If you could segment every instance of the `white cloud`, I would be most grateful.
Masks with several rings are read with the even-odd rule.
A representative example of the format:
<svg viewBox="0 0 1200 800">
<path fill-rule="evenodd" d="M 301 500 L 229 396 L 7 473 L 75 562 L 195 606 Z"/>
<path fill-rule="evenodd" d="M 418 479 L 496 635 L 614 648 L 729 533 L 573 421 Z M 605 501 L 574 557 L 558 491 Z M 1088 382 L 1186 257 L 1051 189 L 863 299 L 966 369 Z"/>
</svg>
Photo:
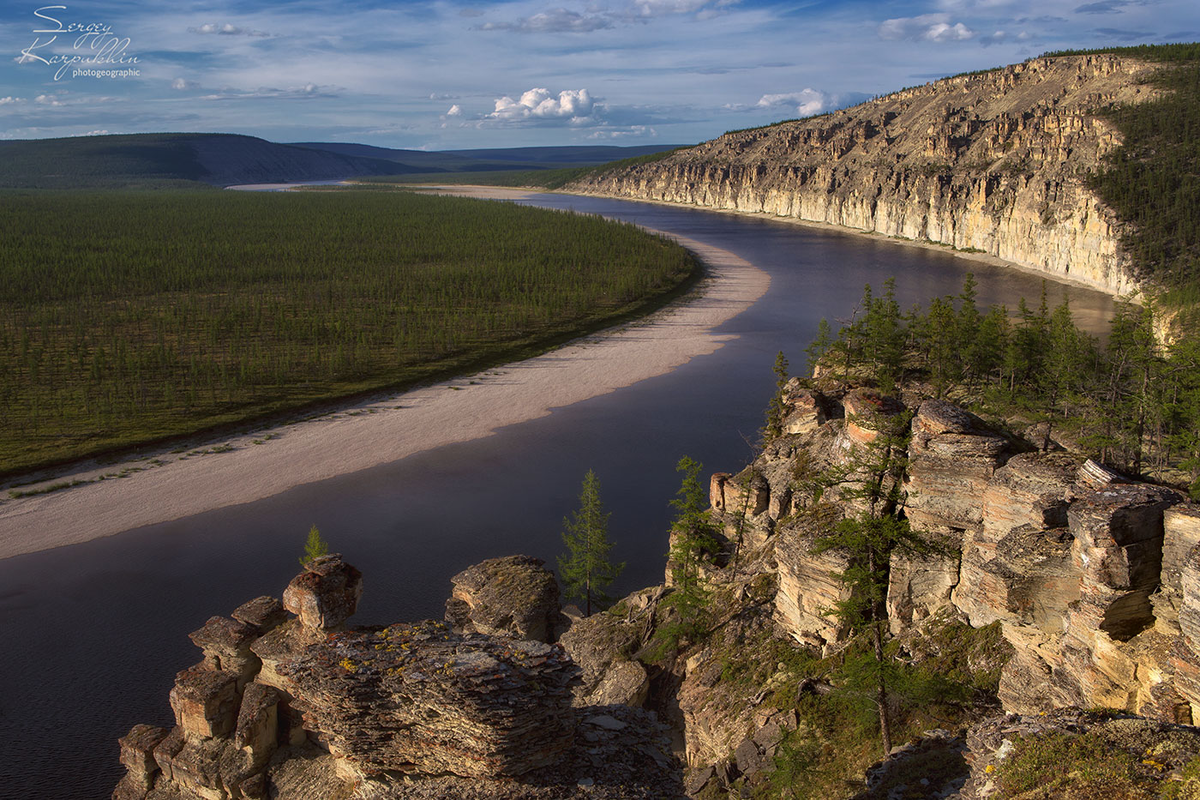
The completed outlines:
<svg viewBox="0 0 1200 800">
<path fill-rule="evenodd" d="M 671 16 L 692 15 L 699 19 L 707 19 L 717 15 L 724 9 L 737 4 L 740 0 L 633 0 L 613 10 L 590 6 L 582 13 L 561 7 L 552 8 L 512 22 L 488 22 L 477 27 L 481 30 L 498 30 L 526 33 L 567 32 L 582 33 L 612 28 L 619 24 L 627 25 Z"/>
<path fill-rule="evenodd" d="M 593 15 L 582 14 L 559 7 L 508 23 L 486 23 L 478 27 L 482 30 L 503 30 L 527 33 L 560 32 L 589 32 L 612 27 L 613 21 L 610 15 Z"/>
<path fill-rule="evenodd" d="M 458 104 L 453 104 L 450 108 L 446 113 L 446 117 L 459 117 L 463 115 L 463 112 L 461 108 Z"/>
<path fill-rule="evenodd" d="M 79 135 L 83 136 L 87 136 L 108 135 L 110 132 L 106 129 L 96 129 Z"/>
<path fill-rule="evenodd" d="M 927 14 L 914 17 L 888 19 L 879 25 L 877 32 L 880 38 L 887 40 L 900 40 L 905 39 L 936 42 L 962 41 L 974 38 L 975 32 L 960 22 L 951 24 L 948 14 Z"/>
<path fill-rule="evenodd" d="M 4 97 L 0 97 L 0 105 L 5 105 L 25 102 L 24 98 L 22 98 L 11 96 Z"/>
<path fill-rule="evenodd" d="M 199 87 L 199 83 L 181 78 L 175 78 L 171 85 L 173 89 L 181 91 L 189 90 L 193 90 Z"/>
<path fill-rule="evenodd" d="M 36 97 L 34 102 L 41 105 L 53 106 L 56 107 L 66 105 L 56 97 L 44 94 Z"/>
<path fill-rule="evenodd" d="M 596 104 L 587 89 L 571 90 L 564 90 L 556 96 L 544 88 L 534 88 L 523 93 L 517 101 L 507 95 L 495 100 L 494 111 L 487 115 L 488 119 L 509 122 L 537 119 L 542 120 L 569 120 L 574 124 L 581 124 L 591 118 Z"/>
<path fill-rule="evenodd" d="M 207 23 L 196 27 L 192 27 L 188 28 L 189 32 L 200 34 L 233 35 L 242 35 L 254 37 L 266 37 L 270 35 L 265 32 L 238 27 L 230 23 L 219 24 L 217 23 Z"/>
<path fill-rule="evenodd" d="M 597 130 L 587 136 L 588 139 L 595 140 L 613 140 L 631 138 L 653 138 L 658 136 L 657 131 L 652 127 L 641 125 L 636 125 L 623 129 L 603 129 Z"/>
<path fill-rule="evenodd" d="M 763 95 L 754 106 L 758 108 L 771 108 L 794 107 L 797 115 L 804 117 L 839 109 L 865 101 L 869 97 L 861 93 L 830 93 L 805 87 L 802 91 Z"/>
<path fill-rule="evenodd" d="M 302 86 L 287 88 L 260 87 L 253 90 L 243 90 L 226 87 L 217 93 L 203 96 L 198 99 L 205 100 L 262 99 L 298 99 L 331 98 L 339 96 L 337 87 L 321 86 L 311 83 Z"/>
</svg>

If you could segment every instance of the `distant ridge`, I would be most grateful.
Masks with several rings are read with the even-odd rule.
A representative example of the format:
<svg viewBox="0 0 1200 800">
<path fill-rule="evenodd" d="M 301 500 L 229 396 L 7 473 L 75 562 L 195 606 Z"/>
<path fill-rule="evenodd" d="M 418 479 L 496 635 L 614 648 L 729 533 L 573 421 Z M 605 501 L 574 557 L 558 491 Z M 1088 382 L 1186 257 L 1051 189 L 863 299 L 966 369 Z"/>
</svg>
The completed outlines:
<svg viewBox="0 0 1200 800">
<path fill-rule="evenodd" d="M 365 175 L 396 174 L 410 170 L 393 162 L 275 143 L 254 137 L 234 134 L 165 133 L 153 134 L 114 135 L 0 142 L 0 188 L 107 188 L 185 185 L 189 182 L 221 186 L 244 183 L 325 180 Z"/>
<path fill-rule="evenodd" d="M 349 156 L 389 160 L 423 172 L 479 172 L 486 171 L 543 169 L 602 164 L 676 149 L 682 145 L 612 146 L 608 145 L 560 146 L 426 151 L 386 148 L 359 144 L 341 143 L 298 142 L 295 146 L 317 149 Z"/>
<path fill-rule="evenodd" d="M 671 145 L 627 147 L 607 146 L 534 147 L 430 152 L 379 147 L 361 144 L 312 142 L 281 144 L 246 135 L 197 133 L 155 133 L 147 134 L 109 135 L 0 142 L 0 188 L 153 188 L 202 184 L 221 186 L 250 183 L 317 181 L 374 175 L 542 169 L 597 164 L 675 148 Z"/>
</svg>

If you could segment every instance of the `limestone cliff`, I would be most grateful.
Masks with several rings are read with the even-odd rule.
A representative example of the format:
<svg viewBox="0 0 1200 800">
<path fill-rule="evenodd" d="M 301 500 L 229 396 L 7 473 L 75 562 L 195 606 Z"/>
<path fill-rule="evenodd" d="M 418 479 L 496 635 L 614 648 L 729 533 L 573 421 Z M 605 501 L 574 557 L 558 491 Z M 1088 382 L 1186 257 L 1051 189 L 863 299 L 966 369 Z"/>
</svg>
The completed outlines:
<svg viewBox="0 0 1200 800">
<path fill-rule="evenodd" d="M 1116 219 L 1088 188 L 1086 178 L 1121 141 L 1115 127 L 1092 112 L 1112 104 L 1138 103 L 1155 91 L 1141 82 L 1154 67 L 1128 58 L 1103 54 L 1035 59 L 1001 69 L 950 78 L 911 88 L 838 112 L 763 128 L 732 132 L 654 162 L 600 172 L 566 187 L 573 192 L 679 203 L 820 222 L 966 250 L 986 252 L 1003 260 L 1115 293 L 1129 293 L 1135 282 L 1119 249 Z"/>
</svg>

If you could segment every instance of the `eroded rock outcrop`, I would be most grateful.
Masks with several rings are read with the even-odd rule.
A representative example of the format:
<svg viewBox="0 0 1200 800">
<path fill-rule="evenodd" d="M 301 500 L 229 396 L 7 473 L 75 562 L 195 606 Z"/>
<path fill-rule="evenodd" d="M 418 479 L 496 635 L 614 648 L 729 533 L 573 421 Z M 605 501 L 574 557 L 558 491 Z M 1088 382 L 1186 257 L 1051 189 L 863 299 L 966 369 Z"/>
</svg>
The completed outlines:
<svg viewBox="0 0 1200 800">
<path fill-rule="evenodd" d="M 954 77 L 902 91 L 831 114 L 733 133 L 651 162 L 604 171 L 580 179 L 568 188 L 575 192 L 679 203 L 827 223 L 990 254 L 1017 264 L 1124 295 L 1135 286 L 1121 251 L 1115 215 L 1094 196 L 1086 179 L 1121 142 L 1116 127 L 1093 112 L 1112 103 L 1137 103 L 1153 96 L 1155 90 L 1141 81 L 1155 66 L 1112 53 L 1035 59 L 992 71 Z"/>
<path fill-rule="evenodd" d="M 452 577 L 452 595 L 446 605 L 446 620 L 457 633 L 481 633 L 548 642 L 554 641 L 562 624 L 557 580 L 540 559 L 520 555 L 492 559 L 476 564 Z"/>
<path fill-rule="evenodd" d="M 666 729 L 645 711 L 615 703 L 645 700 L 647 679 L 609 663 L 598 669 L 585 713 L 572 708 L 582 672 L 561 645 L 528 639 L 532 634 L 549 635 L 547 625 L 560 615 L 553 575 L 531 558 L 493 559 L 456 576 L 455 598 L 467 608 L 467 624 L 487 623 L 496 633 L 461 633 L 438 621 L 365 628 L 347 627 L 362 592 L 361 574 L 334 554 L 310 562 L 286 589 L 283 602 L 264 596 L 239 607 L 231 617 L 215 617 L 190 636 L 205 654 L 200 663 L 179 673 L 169 699 L 177 724 L 170 730 L 140 724 L 121 740 L 121 759 L 128 772 L 113 794 L 118 800 L 184 798 L 213 800 L 438 797 L 678 797 L 682 792 Z M 462 586 L 470 586 L 472 603 L 461 597 Z"/>
<path fill-rule="evenodd" d="M 1067 452 L 1040 452 L 1027 443 L 995 432 L 974 415 L 950 402 L 904 395 L 913 408 L 904 515 L 929 546 L 926 552 L 892 554 L 886 610 L 895 636 L 946 610 L 964 614 L 975 628 L 998 622 L 1014 653 L 1001 674 L 999 695 L 1007 710 L 1029 714 L 1067 706 L 1116 708 L 1171 722 L 1200 717 L 1200 514 L 1172 489 L 1136 482 Z M 727 536 L 738 523 L 729 500 L 745 496 L 729 487 L 739 476 L 758 475 L 768 495 L 750 521 L 758 536 L 748 541 L 770 547 L 779 589 L 773 600 L 774 618 L 795 641 L 832 651 L 847 635 L 829 609 L 847 598 L 847 588 L 835 576 L 851 566 L 842 553 L 814 546 L 854 506 L 836 502 L 835 487 L 815 503 L 811 486 L 822 472 L 853 486 L 854 474 L 843 469 L 877 440 L 879 426 L 904 411 L 898 402 L 867 390 L 847 388 L 822 380 L 825 393 L 788 384 L 784 413 L 802 415 L 808 423 L 771 441 L 745 472 L 714 481 L 714 513 L 724 521 Z M 772 499 L 787 495 L 787 509 Z"/>
</svg>

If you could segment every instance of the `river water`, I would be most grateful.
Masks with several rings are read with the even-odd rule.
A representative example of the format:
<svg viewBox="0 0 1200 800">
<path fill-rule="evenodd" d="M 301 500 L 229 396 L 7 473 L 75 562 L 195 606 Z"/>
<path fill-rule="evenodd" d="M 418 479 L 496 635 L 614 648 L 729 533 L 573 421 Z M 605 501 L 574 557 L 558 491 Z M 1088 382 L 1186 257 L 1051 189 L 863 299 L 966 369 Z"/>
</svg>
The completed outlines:
<svg viewBox="0 0 1200 800">
<path fill-rule="evenodd" d="M 436 449 L 384 466 L 298 488 L 271 498 L 77 545 L 0 561 L 0 798 L 104 798 L 122 774 L 116 741 L 135 723 L 172 724 L 167 697 L 175 674 L 200 658 L 187 636 L 214 614 L 227 614 L 241 602 L 263 594 L 279 595 L 296 570 L 307 530 L 316 523 L 333 549 L 364 571 L 364 594 L 356 622 L 381 623 L 441 616 L 453 573 L 485 558 L 524 552 L 552 562 L 561 549 L 561 520 L 574 508 L 585 471 L 597 471 L 615 545 L 613 556 L 628 565 L 611 592 L 621 594 L 662 580 L 672 497 L 680 482 L 673 466 L 684 453 L 704 462 L 706 472 L 737 470 L 748 461 L 774 381 L 771 369 L 776 351 L 783 350 L 798 369 L 821 318 L 846 318 L 868 282 L 877 287 L 894 275 L 902 309 L 935 295 L 956 294 L 967 271 L 976 273 L 980 305 L 1038 299 L 1041 277 L 877 239 L 766 220 L 674 207 L 558 195 L 537 195 L 526 203 L 617 217 L 730 250 L 771 274 L 771 289 L 758 303 L 719 329 L 738 338 L 670 373 L 502 430 L 490 437 Z M 1096 291 L 1050 284 L 1051 304 L 1068 294 L 1078 320 L 1098 331 L 1111 314 L 1112 300 Z"/>
</svg>

